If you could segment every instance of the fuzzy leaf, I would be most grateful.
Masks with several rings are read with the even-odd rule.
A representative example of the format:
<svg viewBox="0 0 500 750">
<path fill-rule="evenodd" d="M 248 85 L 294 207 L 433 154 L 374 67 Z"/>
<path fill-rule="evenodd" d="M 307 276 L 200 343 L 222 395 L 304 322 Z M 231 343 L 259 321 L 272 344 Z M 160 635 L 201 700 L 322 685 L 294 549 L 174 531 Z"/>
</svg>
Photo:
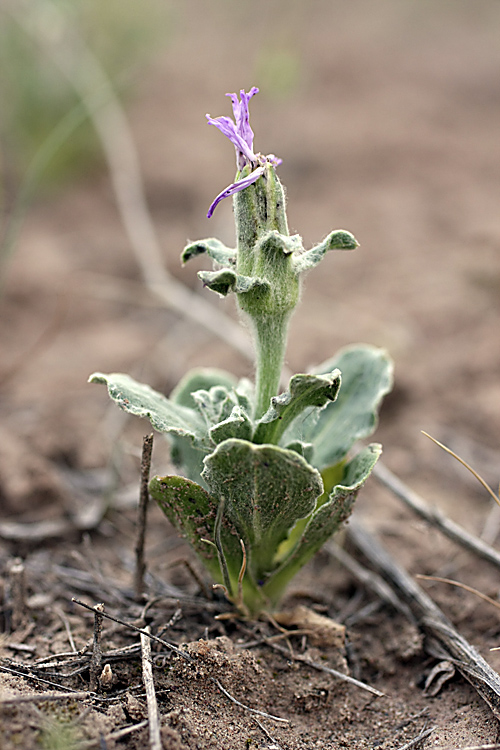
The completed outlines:
<svg viewBox="0 0 500 750">
<path fill-rule="evenodd" d="M 248 414 L 251 407 L 249 399 L 251 397 L 250 384 L 243 380 L 237 383 L 236 378 L 225 371 L 209 368 L 201 368 L 190 371 L 171 393 L 171 400 L 178 404 L 199 410 L 199 406 L 192 394 L 200 391 L 210 391 L 214 388 L 222 388 L 230 392 L 234 389 L 234 401 L 242 410 Z M 232 425 L 234 431 L 225 433 L 228 429 L 228 425 L 223 425 L 220 432 L 216 429 L 210 436 L 210 445 L 203 450 L 194 447 L 189 440 L 173 436 L 172 458 L 175 464 L 183 469 L 184 473 L 191 479 L 204 485 L 204 481 L 201 477 L 204 456 L 213 450 L 214 445 L 229 437 L 240 437 L 246 439 L 248 435 L 248 427 L 238 420 L 238 425 Z M 235 407 L 231 405 L 226 416 L 231 420 L 231 410 Z M 208 427 L 210 432 L 214 423 L 210 423 Z"/>
<path fill-rule="evenodd" d="M 378 408 L 383 396 L 391 390 L 393 368 L 392 361 L 385 350 L 367 345 L 358 345 L 341 349 L 336 356 L 314 369 L 315 374 L 326 373 L 337 367 L 341 372 L 342 384 L 336 401 L 327 405 L 317 416 L 311 409 L 308 415 L 295 420 L 283 438 L 289 442 L 297 439 L 313 443 L 314 447 L 313 465 L 321 470 L 342 460 L 357 440 L 371 435 L 376 426 Z"/>
<path fill-rule="evenodd" d="M 222 296 L 226 296 L 231 292 L 235 290 L 237 277 L 236 272 L 230 269 L 225 268 L 217 271 L 199 271 L 197 274 L 204 286 L 206 286 L 213 291 Z"/>
<path fill-rule="evenodd" d="M 200 484 L 204 487 L 206 486 L 201 476 L 203 468 L 203 461 L 206 455 L 213 450 L 213 443 L 210 442 L 210 446 L 201 448 L 196 446 L 191 441 L 175 435 L 171 437 L 171 458 L 175 466 L 185 475 L 190 479 Z"/>
<path fill-rule="evenodd" d="M 222 296 L 227 296 L 231 291 L 240 294 L 258 290 L 260 293 L 269 291 L 269 283 L 261 279 L 238 275 L 235 271 L 226 268 L 216 271 L 199 271 L 198 276 L 205 286 Z"/>
<path fill-rule="evenodd" d="M 274 555 L 278 545 L 285 538 L 297 519 L 306 517 L 315 507 L 317 498 L 322 494 L 323 487 L 320 475 L 297 453 L 270 445 L 256 445 L 245 440 L 230 439 L 220 444 L 213 453 L 205 458 L 203 476 L 213 496 L 225 498 L 225 512 L 246 544 L 247 552 L 251 551 L 250 573 L 258 581 L 272 569 Z"/>
<path fill-rule="evenodd" d="M 192 243 L 185 247 L 181 255 L 181 259 L 184 264 L 198 255 L 206 253 L 212 260 L 221 266 L 226 267 L 234 267 L 236 264 L 236 249 L 227 247 L 219 240 L 215 238 L 210 238 Z"/>
<path fill-rule="evenodd" d="M 350 232 L 343 230 L 337 230 L 332 232 L 320 243 L 309 250 L 302 253 L 294 257 L 293 262 L 295 272 L 298 273 L 308 270 L 319 264 L 327 252 L 335 249 L 346 250 L 350 250 L 358 247 L 358 243 L 355 238 Z"/>
<path fill-rule="evenodd" d="M 273 230 L 266 233 L 261 239 L 258 246 L 256 255 L 261 255 L 268 258 L 273 261 L 275 257 L 282 254 L 286 256 L 294 254 L 298 254 L 303 250 L 302 239 L 299 234 L 293 235 L 285 235 Z"/>
<path fill-rule="evenodd" d="M 254 398 L 254 384 L 247 378 L 241 378 L 235 389 L 235 393 L 238 403 L 248 416 L 252 415 Z"/>
<path fill-rule="evenodd" d="M 340 370 L 336 369 L 325 375 L 298 374 L 291 377 L 289 384 L 289 390 L 271 399 L 271 406 L 258 422 L 253 442 L 278 444 L 282 435 L 295 418 L 310 406 L 320 410 L 327 404 L 336 400 L 339 391 L 341 380 Z"/>
<path fill-rule="evenodd" d="M 148 488 L 151 494 L 174 527 L 187 539 L 217 582 L 222 580 L 217 551 L 212 545 L 200 540 L 206 539 L 214 543 L 214 527 L 219 502 L 198 484 L 183 477 L 175 476 L 153 477 Z M 233 568 L 232 573 L 237 576 L 241 559 L 241 550 L 238 538 L 230 524 L 223 519 L 221 530 L 221 540 L 228 566 Z"/>
<path fill-rule="evenodd" d="M 148 418 L 155 429 L 160 432 L 167 433 L 190 439 L 194 444 L 201 445 L 207 443 L 207 431 L 200 416 L 192 409 L 173 402 L 147 385 L 139 383 L 127 375 L 116 373 L 109 374 L 95 373 L 88 380 L 93 383 L 103 383 L 107 385 L 110 397 L 124 410 L 129 413 L 141 417 Z"/>
<path fill-rule="evenodd" d="M 200 414 L 206 423 L 208 429 L 222 421 L 227 419 L 231 414 L 233 407 L 238 404 L 233 389 L 229 390 L 223 386 L 214 386 L 208 390 L 201 389 L 192 393 L 192 397 Z"/>
<path fill-rule="evenodd" d="M 341 483 L 334 487 L 327 501 L 320 506 L 312 515 L 300 539 L 286 559 L 263 588 L 263 592 L 273 598 L 273 591 L 282 591 L 286 584 L 298 571 L 342 525 L 351 514 L 358 492 L 370 474 L 383 449 L 379 444 L 371 444 L 365 448 L 346 465 Z"/>
<path fill-rule="evenodd" d="M 210 438 L 215 445 L 231 438 L 238 438 L 244 440 L 250 440 L 253 430 L 253 425 L 248 415 L 242 407 L 238 405 L 233 407 L 232 411 L 229 417 L 219 422 L 209 429 L 209 434 Z"/>
<path fill-rule="evenodd" d="M 250 438 L 253 430 L 253 426 L 248 412 L 245 406 L 250 407 L 246 397 L 233 388 L 229 390 L 223 386 L 214 386 L 209 390 L 198 390 L 191 394 L 198 410 L 205 421 L 211 437 L 216 434 L 221 435 L 228 428 L 234 430 L 233 434 L 227 434 L 227 438 L 220 438 L 214 441 L 219 442 L 230 437 L 241 437 L 245 439 Z M 217 429 L 222 426 L 222 432 Z"/>
</svg>

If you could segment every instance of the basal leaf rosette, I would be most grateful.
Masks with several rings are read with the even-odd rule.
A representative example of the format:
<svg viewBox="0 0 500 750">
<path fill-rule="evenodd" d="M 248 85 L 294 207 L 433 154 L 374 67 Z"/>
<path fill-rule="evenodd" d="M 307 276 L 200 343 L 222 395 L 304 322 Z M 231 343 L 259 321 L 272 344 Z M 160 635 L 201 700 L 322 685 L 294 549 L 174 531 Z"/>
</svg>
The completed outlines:
<svg viewBox="0 0 500 750">
<path fill-rule="evenodd" d="M 347 457 L 356 442 L 370 435 L 376 427 L 379 404 L 392 385 L 392 362 L 384 350 L 366 345 L 345 348 L 311 373 L 292 376 L 287 390 L 271 399 L 266 413 L 255 421 L 253 403 L 253 384 L 216 369 L 196 369 L 186 376 L 168 398 L 125 375 L 96 373 L 90 380 L 106 384 L 111 398 L 126 412 L 149 419 L 155 429 L 168 435 L 173 445 L 173 455 L 187 476 L 154 477 L 149 489 L 168 519 L 188 541 L 215 581 L 225 586 L 229 597 L 251 614 L 277 605 L 290 579 L 343 524 L 351 512 L 355 499 L 382 451 L 378 444 L 369 445 L 348 461 Z M 246 570 L 238 588 L 245 548 Z"/>
</svg>

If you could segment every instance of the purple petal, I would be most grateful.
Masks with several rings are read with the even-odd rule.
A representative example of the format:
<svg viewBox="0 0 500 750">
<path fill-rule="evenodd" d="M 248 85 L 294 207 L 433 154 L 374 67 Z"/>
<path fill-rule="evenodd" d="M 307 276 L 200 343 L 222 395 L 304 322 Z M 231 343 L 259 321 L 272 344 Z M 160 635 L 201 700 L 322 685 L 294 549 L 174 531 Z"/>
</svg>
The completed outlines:
<svg viewBox="0 0 500 750">
<path fill-rule="evenodd" d="M 255 156 L 251 148 L 243 137 L 240 135 L 234 122 L 228 117 L 223 116 L 215 118 L 213 118 L 208 113 L 206 116 L 209 124 L 213 124 L 221 132 L 232 142 L 236 149 L 246 157 L 249 162 L 255 162 Z"/>
<path fill-rule="evenodd" d="M 247 94 L 244 90 L 240 91 L 240 101 L 235 93 L 226 95 L 231 98 L 234 117 L 236 125 L 236 129 L 239 134 L 245 141 L 250 149 L 253 149 L 253 142 L 254 134 L 249 123 L 249 101 L 255 94 L 259 92 L 258 88 L 254 86 Z"/>
<path fill-rule="evenodd" d="M 211 218 L 217 205 L 225 198 L 230 196 L 246 188 L 257 181 L 264 173 L 265 169 L 264 166 L 260 166 L 252 172 L 246 177 L 230 185 L 216 197 L 210 206 L 207 214 L 207 218 Z"/>
</svg>

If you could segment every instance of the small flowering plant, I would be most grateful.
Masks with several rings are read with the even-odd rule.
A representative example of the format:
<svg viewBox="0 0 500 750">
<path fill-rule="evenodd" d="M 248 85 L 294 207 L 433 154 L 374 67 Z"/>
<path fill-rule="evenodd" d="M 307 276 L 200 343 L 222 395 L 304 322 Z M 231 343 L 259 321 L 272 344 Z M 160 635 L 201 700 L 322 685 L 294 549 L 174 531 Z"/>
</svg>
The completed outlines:
<svg viewBox="0 0 500 750">
<path fill-rule="evenodd" d="M 168 398 L 124 374 L 92 374 L 91 382 L 106 383 L 111 398 L 126 412 L 148 418 L 155 429 L 170 436 L 173 461 L 182 469 L 182 474 L 152 478 L 150 492 L 173 525 L 186 537 L 212 576 L 242 613 L 254 615 L 277 606 L 290 579 L 348 519 L 357 495 L 381 453 L 381 445 L 372 443 L 351 456 L 354 443 L 374 432 L 380 400 L 392 387 L 392 364 L 385 351 L 366 345 L 349 346 L 307 374 L 295 374 L 284 391 L 279 392 L 290 317 L 299 299 L 301 276 L 320 262 L 329 250 L 352 250 L 359 244 L 347 230 L 334 231 L 312 249 L 304 250 L 300 236 L 288 234 L 284 191 L 275 170 L 282 160 L 254 152 L 248 105 L 259 89 L 255 88 L 231 95 L 234 118 L 206 116 L 236 147 L 237 179 L 216 197 L 207 213 L 209 218 L 221 200 L 233 195 L 237 247 L 229 249 L 215 237 L 189 244 L 182 253 L 183 263 L 205 252 L 213 261 L 215 270 L 198 274 L 204 284 L 222 297 L 234 292 L 239 307 L 251 323 L 256 356 L 256 384 L 216 369 L 197 369 L 187 374 Z"/>
</svg>

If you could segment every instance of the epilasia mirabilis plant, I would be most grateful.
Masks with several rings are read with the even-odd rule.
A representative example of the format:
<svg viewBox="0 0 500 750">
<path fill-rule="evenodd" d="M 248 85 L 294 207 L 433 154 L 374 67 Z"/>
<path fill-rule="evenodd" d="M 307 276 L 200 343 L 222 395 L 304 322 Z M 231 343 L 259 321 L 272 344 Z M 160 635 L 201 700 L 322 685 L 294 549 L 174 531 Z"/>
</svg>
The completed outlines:
<svg viewBox="0 0 500 750">
<path fill-rule="evenodd" d="M 222 198 L 233 196 L 237 247 L 230 249 L 214 237 L 187 245 L 182 255 L 183 262 L 205 252 L 213 261 L 215 270 L 198 272 L 203 284 L 224 297 L 232 292 L 251 326 L 256 354 L 256 385 L 245 379 L 239 381 L 226 371 L 199 368 L 187 374 L 168 398 L 124 374 L 92 374 L 91 381 L 107 384 L 110 396 L 125 411 L 148 419 L 157 431 L 170 434 L 173 457 L 184 476 L 153 477 L 149 490 L 174 526 L 186 537 L 216 582 L 224 586 L 228 597 L 245 613 L 254 614 L 277 606 L 288 582 L 350 515 L 356 497 L 382 451 L 379 443 L 366 446 L 353 457 L 347 457 L 356 442 L 374 431 L 380 399 L 391 389 L 392 363 L 384 351 L 368 345 L 349 346 L 307 374 L 293 375 L 285 392 L 279 393 L 290 315 L 299 301 L 301 274 L 317 265 L 329 250 L 352 250 L 359 244 L 347 230 L 333 231 L 319 244 L 305 251 L 300 236 L 288 234 L 284 191 L 275 171 L 281 159 L 254 153 L 248 114 L 248 101 L 258 91 L 254 86 L 249 93 L 231 94 L 234 117 L 206 118 L 235 145 L 238 169 L 235 182 L 216 197 L 208 212 L 209 218 Z"/>
</svg>

